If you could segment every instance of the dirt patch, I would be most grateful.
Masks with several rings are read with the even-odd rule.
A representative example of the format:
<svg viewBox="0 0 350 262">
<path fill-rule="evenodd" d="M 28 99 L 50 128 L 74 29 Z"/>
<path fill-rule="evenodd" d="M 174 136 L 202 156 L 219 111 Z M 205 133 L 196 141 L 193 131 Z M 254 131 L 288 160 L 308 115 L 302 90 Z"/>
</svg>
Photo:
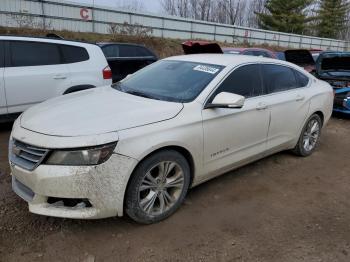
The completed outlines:
<svg viewBox="0 0 350 262">
<path fill-rule="evenodd" d="M 280 153 L 220 177 L 191 190 L 185 203 L 177 213 L 169 219 L 158 224 L 147 226 L 140 226 L 125 218 L 114 218 L 95 221 L 86 221 L 51 218 L 30 214 L 25 203 L 12 193 L 7 158 L 7 143 L 11 126 L 2 127 L 0 131 L 0 170 L 6 175 L 0 176 L 0 261 L 194 261 L 309 261 L 350 261 L 350 251 L 350 163 L 349 159 L 350 147 L 350 119 L 333 118 L 323 133 L 322 140 L 318 149 L 311 157 L 305 158 L 296 157 L 288 153 Z"/>
</svg>

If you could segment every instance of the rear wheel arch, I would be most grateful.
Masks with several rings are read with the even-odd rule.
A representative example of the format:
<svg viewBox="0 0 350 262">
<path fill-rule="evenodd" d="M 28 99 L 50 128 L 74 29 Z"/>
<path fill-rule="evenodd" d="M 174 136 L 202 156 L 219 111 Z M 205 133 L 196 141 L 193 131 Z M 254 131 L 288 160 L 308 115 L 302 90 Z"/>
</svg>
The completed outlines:
<svg viewBox="0 0 350 262">
<path fill-rule="evenodd" d="M 76 85 L 71 87 L 66 90 L 65 91 L 63 94 L 64 95 L 80 91 L 89 89 L 97 87 L 93 85 Z"/>
</svg>

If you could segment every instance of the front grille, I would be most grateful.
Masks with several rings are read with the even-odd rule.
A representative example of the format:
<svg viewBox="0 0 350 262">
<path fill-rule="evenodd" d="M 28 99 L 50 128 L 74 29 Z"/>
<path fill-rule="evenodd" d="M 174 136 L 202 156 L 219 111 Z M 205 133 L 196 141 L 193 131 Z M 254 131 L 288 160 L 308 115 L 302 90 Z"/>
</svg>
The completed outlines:
<svg viewBox="0 0 350 262">
<path fill-rule="evenodd" d="M 12 140 L 10 146 L 10 153 L 9 151 L 10 160 L 12 163 L 24 169 L 31 171 L 35 169 L 38 165 L 40 165 L 48 153 L 50 151 L 47 149 L 34 146 L 21 142 L 17 140 Z"/>
</svg>

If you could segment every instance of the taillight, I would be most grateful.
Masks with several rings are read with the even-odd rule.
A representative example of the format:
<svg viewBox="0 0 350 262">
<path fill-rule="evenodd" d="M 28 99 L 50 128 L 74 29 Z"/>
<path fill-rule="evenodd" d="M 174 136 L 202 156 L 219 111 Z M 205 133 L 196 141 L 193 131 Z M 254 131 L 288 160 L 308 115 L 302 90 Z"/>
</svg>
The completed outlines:
<svg viewBox="0 0 350 262">
<path fill-rule="evenodd" d="M 106 66 L 103 70 L 103 78 L 106 79 L 112 79 L 112 71 L 110 67 L 108 66 Z"/>
</svg>

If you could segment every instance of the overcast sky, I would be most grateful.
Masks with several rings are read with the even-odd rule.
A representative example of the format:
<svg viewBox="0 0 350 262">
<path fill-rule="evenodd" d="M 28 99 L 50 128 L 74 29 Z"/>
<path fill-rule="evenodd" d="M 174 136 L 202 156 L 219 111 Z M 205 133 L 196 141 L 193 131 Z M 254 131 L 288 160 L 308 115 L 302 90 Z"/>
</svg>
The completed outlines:
<svg viewBox="0 0 350 262">
<path fill-rule="evenodd" d="M 119 7 L 128 5 L 129 2 L 133 2 L 134 1 L 122 0 L 94 0 L 95 5 L 99 5 L 113 7 Z M 161 11 L 161 7 L 159 1 L 160 0 L 141 0 L 142 4 L 147 12 L 160 13 Z M 85 3 L 92 4 L 93 0 L 68 0 L 72 2 Z"/>
</svg>

